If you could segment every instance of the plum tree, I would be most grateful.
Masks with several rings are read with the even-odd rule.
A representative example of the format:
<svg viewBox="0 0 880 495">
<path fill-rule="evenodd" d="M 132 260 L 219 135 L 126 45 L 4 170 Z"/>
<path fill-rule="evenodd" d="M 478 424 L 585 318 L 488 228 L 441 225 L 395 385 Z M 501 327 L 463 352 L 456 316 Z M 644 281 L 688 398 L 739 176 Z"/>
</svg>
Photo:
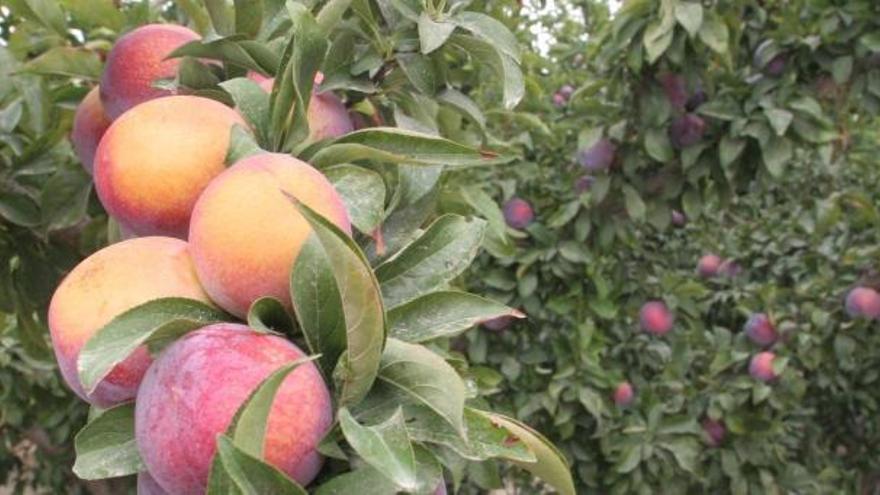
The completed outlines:
<svg viewBox="0 0 880 495">
<path fill-rule="evenodd" d="M 134 398 L 140 381 L 151 360 L 145 347 L 141 347 L 127 359 L 116 366 L 91 394 L 87 394 L 80 382 L 77 370 L 77 360 L 82 346 L 102 327 L 124 311 L 154 299 L 165 297 L 184 297 L 209 303 L 208 298 L 198 281 L 190 256 L 188 245 L 181 240 L 164 237 L 146 237 L 123 241 L 100 250 L 77 265 L 58 287 L 51 300 L 48 316 L 49 326 L 54 349 L 63 377 L 70 387 L 82 398 L 99 407 L 108 407 Z"/>
<path fill-rule="evenodd" d="M 587 171 L 596 172 L 606 170 L 613 164 L 616 154 L 617 147 L 612 141 L 606 138 L 601 138 L 588 148 L 582 150 L 577 153 L 577 160 Z"/>
<path fill-rule="evenodd" d="M 744 330 L 749 339 L 756 344 L 762 347 L 768 347 L 772 345 L 777 341 L 778 337 L 776 330 L 769 318 L 765 313 L 754 313 L 748 319 L 744 326 Z"/>
<path fill-rule="evenodd" d="M 641 330 L 660 336 L 666 335 L 672 328 L 674 324 L 674 316 L 663 301 L 649 301 L 642 306 L 639 313 Z"/>
<path fill-rule="evenodd" d="M 111 119 L 115 119 L 131 108 L 148 100 L 173 94 L 170 90 L 156 88 L 153 84 L 158 79 L 175 77 L 181 60 L 167 58 L 174 50 L 187 43 L 201 38 L 196 33 L 183 26 L 163 24 L 151 24 L 137 28 L 118 39 L 108 55 L 100 86 L 100 95 L 107 114 Z"/>
<path fill-rule="evenodd" d="M 769 382 L 775 380 L 777 377 L 773 367 L 773 363 L 776 357 L 774 353 L 768 351 L 764 351 L 754 355 L 750 361 L 749 368 L 750 375 L 757 380 L 764 382 Z"/>
<path fill-rule="evenodd" d="M 245 123 L 236 111 L 216 101 L 196 96 L 172 96 L 146 102 L 130 110 L 116 120 L 106 132 L 98 148 L 95 163 L 95 182 L 98 195 L 110 215 L 135 235 L 166 235 L 186 239 L 192 209 L 201 192 L 213 178 L 225 169 L 225 161 L 232 125 Z"/>
<path fill-rule="evenodd" d="M 634 390 L 632 386 L 627 380 L 623 382 L 619 383 L 614 392 L 613 399 L 616 405 L 620 407 L 625 407 L 631 405 L 634 399 Z"/>
<path fill-rule="evenodd" d="M 241 160 L 214 179 L 199 198 L 193 210 L 189 239 L 198 276 L 211 298 L 224 309 L 237 316 L 244 316 L 252 302 L 264 296 L 274 296 L 290 309 L 289 274 L 301 248 L 311 232 L 308 222 L 298 213 L 291 197 L 305 204 L 333 222 L 347 234 L 351 235 L 351 226 L 346 207 L 338 193 L 324 175 L 310 165 L 289 155 L 262 153 Z"/>
<path fill-rule="evenodd" d="M 239 407 L 265 378 L 282 366 L 303 357 L 304 353 L 292 343 L 278 336 L 254 331 L 245 325 L 223 323 L 208 326 L 190 333 L 167 348 L 156 360 L 145 375 L 137 396 L 135 412 L 135 432 L 138 448 L 149 472 L 167 492 L 177 494 L 204 493 L 216 447 L 216 437 L 226 430 Z M 285 378 L 272 404 L 266 427 L 264 450 L 265 459 L 302 485 L 310 484 L 321 468 L 322 458 L 315 448 L 332 423 L 333 413 L 330 394 L 316 366 L 309 362 L 299 366 Z"/>
<path fill-rule="evenodd" d="M 534 219 L 534 212 L 530 203 L 523 199 L 515 197 L 507 201 L 503 207 L 503 212 L 505 220 L 508 226 L 515 229 L 522 229 L 528 226 Z"/>
<path fill-rule="evenodd" d="M 100 140 L 111 123 L 104 110 L 99 93 L 99 87 L 94 87 L 78 105 L 74 118 L 70 139 L 78 158 L 83 166 L 90 174 L 93 170 L 93 163 Z"/>
<path fill-rule="evenodd" d="M 847 294 L 845 302 L 845 307 L 848 314 L 852 317 L 856 318 L 860 317 L 872 319 L 880 318 L 880 294 L 872 288 L 866 287 L 855 287 Z"/>
</svg>

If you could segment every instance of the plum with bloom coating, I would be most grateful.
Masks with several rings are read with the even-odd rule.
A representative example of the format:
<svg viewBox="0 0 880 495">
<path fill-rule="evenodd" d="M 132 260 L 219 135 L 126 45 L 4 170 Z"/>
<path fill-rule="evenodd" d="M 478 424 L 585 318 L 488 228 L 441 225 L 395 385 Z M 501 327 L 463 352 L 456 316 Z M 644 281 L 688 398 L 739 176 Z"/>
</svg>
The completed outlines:
<svg viewBox="0 0 880 495">
<path fill-rule="evenodd" d="M 516 229 L 522 229 L 528 226 L 534 219 L 534 212 L 530 203 L 523 199 L 515 197 L 507 201 L 503 208 L 504 217 L 509 227 Z"/>
<path fill-rule="evenodd" d="M 866 287 L 856 287 L 848 293 L 845 304 L 846 310 L 849 315 L 854 318 L 861 317 L 872 319 L 877 319 L 880 315 L 880 295 L 876 290 Z"/>
<path fill-rule="evenodd" d="M 777 341 L 778 336 L 774 326 L 770 321 L 767 315 L 763 313 L 756 313 L 751 315 L 744 326 L 746 334 L 754 343 L 762 347 L 769 347 Z"/>
<path fill-rule="evenodd" d="M 674 322 L 674 316 L 663 301 L 651 301 L 644 304 L 640 311 L 640 324 L 642 329 L 647 332 L 660 336 L 667 334 L 672 329 Z"/>
<path fill-rule="evenodd" d="M 579 151 L 577 155 L 577 160 L 580 165 L 591 172 L 595 172 L 608 169 L 614 161 L 616 153 L 616 145 L 607 138 L 600 139 L 590 147 Z"/>
</svg>

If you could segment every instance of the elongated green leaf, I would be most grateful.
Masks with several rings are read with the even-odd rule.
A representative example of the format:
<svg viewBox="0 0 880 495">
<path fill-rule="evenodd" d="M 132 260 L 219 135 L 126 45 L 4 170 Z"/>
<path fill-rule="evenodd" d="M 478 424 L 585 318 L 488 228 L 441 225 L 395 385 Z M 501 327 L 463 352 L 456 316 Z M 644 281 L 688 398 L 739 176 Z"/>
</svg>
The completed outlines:
<svg viewBox="0 0 880 495">
<path fill-rule="evenodd" d="M 451 21 L 467 31 L 469 31 L 486 42 L 494 45 L 502 53 L 518 63 L 520 56 L 519 46 L 516 38 L 513 34 L 506 26 L 496 19 L 488 15 L 479 12 L 465 11 L 457 14 L 451 18 Z"/>
<path fill-rule="evenodd" d="M 366 168 L 349 165 L 338 165 L 325 170 L 325 174 L 342 198 L 352 223 L 357 229 L 366 234 L 372 233 L 383 219 L 386 193 L 385 184 L 380 174 Z"/>
<path fill-rule="evenodd" d="M 70 227 L 82 221 L 85 216 L 91 189 L 91 177 L 80 168 L 71 170 L 61 170 L 46 181 L 41 192 L 40 199 L 42 214 L 42 222 L 49 231 Z"/>
<path fill-rule="evenodd" d="M 235 445 L 227 435 L 220 435 L 218 439 L 217 458 L 220 463 L 215 463 L 212 469 L 207 492 L 210 495 L 250 495 L 254 494 L 279 495 L 307 495 L 307 491 L 284 473 L 273 466 L 249 454 Z M 216 474 L 222 470 L 223 476 Z"/>
<path fill-rule="evenodd" d="M 514 436 L 529 447 L 536 457 L 536 462 L 524 462 L 516 460 L 510 460 L 515 464 L 530 472 L 554 488 L 562 495 L 575 495 L 576 493 L 570 469 L 564 456 L 543 436 L 526 425 L 518 421 L 499 414 L 486 412 L 485 414 L 493 423 L 506 429 Z"/>
<path fill-rule="evenodd" d="M 263 18 L 263 0 L 234 0 L 234 8 L 235 32 L 239 34 L 244 34 L 251 38 L 255 37 L 260 30 Z"/>
<path fill-rule="evenodd" d="M 480 107 L 468 96 L 452 88 L 446 88 L 437 95 L 438 100 L 447 104 L 471 120 L 479 126 L 481 132 L 485 133 L 486 119 Z"/>
<path fill-rule="evenodd" d="M 77 364 L 80 380 L 87 393 L 91 393 L 101 381 L 116 365 L 124 360 L 141 345 L 147 344 L 154 346 L 168 343 L 186 333 L 210 324 L 228 320 L 229 316 L 222 312 L 199 301 L 173 297 L 153 300 L 135 307 L 121 314 L 108 323 L 86 342 L 80 353 Z"/>
<path fill-rule="evenodd" d="M 265 152 L 257 142 L 254 136 L 249 131 L 239 124 L 234 124 L 231 130 L 230 142 L 224 162 L 228 166 L 229 166 L 246 157 Z"/>
<path fill-rule="evenodd" d="M 387 127 L 377 127 L 357 131 L 341 137 L 319 150 L 308 160 L 319 168 L 342 163 L 349 163 L 360 160 L 374 160 L 382 162 L 456 166 L 488 165 L 502 163 L 512 160 L 512 156 L 501 157 L 494 153 L 481 151 L 447 139 L 423 133 Z"/>
<path fill-rule="evenodd" d="M 517 105 L 524 95 L 525 91 L 525 85 L 523 75 L 515 59 L 502 51 L 494 44 L 471 36 L 453 34 L 450 39 L 451 42 L 469 54 L 478 64 L 484 64 L 492 71 L 502 87 L 503 99 L 503 106 L 507 109 L 511 109 Z"/>
<path fill-rule="evenodd" d="M 233 12 L 225 0 L 203 0 L 209 14 L 214 29 L 219 35 L 223 36 L 232 35 L 235 29 Z"/>
<path fill-rule="evenodd" d="M 215 39 L 210 41 L 196 40 L 188 43 L 176 49 L 168 57 L 173 58 L 187 56 L 211 59 L 226 62 L 239 67 L 263 73 L 273 74 L 277 67 L 278 57 L 269 57 L 271 52 L 253 50 L 253 44 L 249 44 L 241 35 L 233 35 Z"/>
<path fill-rule="evenodd" d="M 458 215 L 444 215 L 433 222 L 422 236 L 401 251 L 399 255 L 377 267 L 376 276 L 380 281 L 384 299 L 388 307 L 392 308 L 432 291 L 443 287 L 467 268 L 477 253 L 482 241 L 486 226 L 486 221 L 476 218 L 468 218 Z"/>
<path fill-rule="evenodd" d="M 423 11 L 418 19 L 418 30 L 421 49 L 421 53 L 427 55 L 442 46 L 449 38 L 452 33 L 456 28 L 456 24 L 452 22 L 438 22 L 432 19 L 428 12 Z"/>
<path fill-rule="evenodd" d="M 121 29 L 125 22 L 125 17 L 120 9 L 115 6 L 112 0 L 62 0 L 61 2 L 65 8 L 78 23 L 93 27 L 101 26 L 117 31 Z"/>
<path fill-rule="evenodd" d="M 8 191 L 4 191 L 0 196 L 0 216 L 14 224 L 26 227 L 30 227 L 39 225 L 41 218 L 41 213 L 38 205 L 29 196 Z"/>
<path fill-rule="evenodd" d="M 341 21 L 343 16 L 350 6 L 353 0 L 328 0 L 318 13 L 316 19 L 318 26 L 325 32 L 329 32 Z"/>
<path fill-rule="evenodd" d="M 377 470 L 369 466 L 365 466 L 356 470 L 335 477 L 319 486 L 314 493 L 317 495 L 349 495 L 356 493 L 367 495 L 374 495 L 395 493 L 398 488 L 394 483 L 384 476 Z"/>
<path fill-rule="evenodd" d="M 287 2 L 287 9 L 292 21 L 291 40 L 286 50 L 279 74 L 280 78 L 276 77 L 276 85 L 273 89 L 270 105 L 272 109 L 271 120 L 273 129 L 280 131 L 275 138 L 274 150 L 291 151 L 305 139 L 309 133 L 307 116 L 315 75 L 323 63 L 329 47 L 329 43 L 323 31 L 306 7 L 299 3 Z"/>
<path fill-rule="evenodd" d="M 347 408 L 341 408 L 338 416 L 341 428 L 350 446 L 369 464 L 403 489 L 412 492 L 418 485 L 415 456 L 412 445 L 408 437 L 403 415 L 400 409 L 392 416 L 382 423 L 372 426 L 362 426 L 353 418 Z"/>
<path fill-rule="evenodd" d="M 431 409 L 443 418 L 464 439 L 464 408 L 465 390 L 464 383 L 456 372 L 444 359 L 421 345 L 411 344 L 389 337 L 382 359 L 379 377 L 381 381 L 404 392 L 408 396 Z"/>
<path fill-rule="evenodd" d="M 269 95 L 253 80 L 246 78 L 236 78 L 219 83 L 221 87 L 231 96 L 239 112 L 243 115 L 254 131 L 258 142 L 263 146 L 267 146 L 269 142 L 269 133 L 268 129 L 270 112 L 269 103 Z"/>
<path fill-rule="evenodd" d="M 18 14 L 33 19 L 37 21 L 45 27 L 53 31 L 63 38 L 68 35 L 65 14 L 57 0 L 23 0 L 11 4 Z"/>
<path fill-rule="evenodd" d="M 90 480 L 108 478 L 135 474 L 145 469 L 137 448 L 134 433 L 134 404 L 130 403 L 107 409 L 92 419 L 75 437 L 76 460 L 72 471 L 80 478 Z"/>
<path fill-rule="evenodd" d="M 422 54 L 413 52 L 409 53 L 398 54 L 396 58 L 399 65 L 409 80 L 416 89 L 425 95 L 432 96 L 437 92 L 438 84 L 438 77 L 430 60 Z"/>
<path fill-rule="evenodd" d="M 96 81 L 101 77 L 102 65 L 99 55 L 95 52 L 83 48 L 63 47 L 54 47 L 27 63 L 21 68 L 21 72 L 68 77 L 73 77 Z"/>
<path fill-rule="evenodd" d="M 253 302 L 250 307 L 247 316 L 247 322 L 249 327 L 257 331 L 266 332 L 292 333 L 293 329 L 293 323 L 289 314 L 280 301 L 268 295 Z"/>
<path fill-rule="evenodd" d="M 334 261 L 330 264 L 340 298 L 341 309 L 345 319 L 346 337 L 346 352 L 337 368 L 338 378 L 341 383 L 339 390 L 339 401 L 342 406 L 359 402 L 366 395 L 376 378 L 385 338 L 386 326 L 384 305 L 378 283 L 365 256 L 352 239 L 333 224 L 304 204 L 291 197 L 293 203 L 309 223 L 328 259 Z M 298 260 L 293 269 L 292 278 L 299 277 L 298 271 L 305 273 Z M 292 290 L 292 297 L 296 308 L 302 307 L 297 302 L 298 290 Z M 304 331 L 307 326 L 301 321 Z"/>
<path fill-rule="evenodd" d="M 489 299 L 469 293 L 453 291 L 442 291 L 428 294 L 396 307 L 388 312 L 390 336 L 407 342 L 419 343 L 436 338 L 453 336 L 483 321 L 502 316 L 521 318 L 526 316 L 517 310 Z"/>
</svg>

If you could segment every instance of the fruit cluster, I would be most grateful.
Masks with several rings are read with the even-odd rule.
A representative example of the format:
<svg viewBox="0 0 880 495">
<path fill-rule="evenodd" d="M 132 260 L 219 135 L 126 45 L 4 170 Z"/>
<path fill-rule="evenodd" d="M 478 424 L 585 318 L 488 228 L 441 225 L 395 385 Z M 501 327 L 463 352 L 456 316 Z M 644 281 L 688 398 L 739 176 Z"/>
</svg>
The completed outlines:
<svg viewBox="0 0 880 495">
<path fill-rule="evenodd" d="M 167 58 L 174 50 L 200 37 L 182 26 L 147 25 L 122 36 L 109 53 L 100 86 L 89 93 L 78 108 L 71 138 L 82 164 L 93 176 L 99 199 L 118 226 L 124 240 L 96 252 L 71 271 L 54 293 L 49 310 L 49 325 L 56 356 L 66 383 L 82 398 L 100 409 L 135 400 L 135 426 L 138 449 L 149 473 L 142 473 L 139 483 L 145 493 L 191 494 L 205 492 L 218 435 L 224 432 L 241 405 L 264 379 L 286 364 L 304 357 L 304 352 L 285 339 L 235 323 L 217 323 L 194 331 L 170 345 L 155 360 L 143 345 L 92 388 L 81 384 L 77 362 L 85 343 L 112 320 L 128 310 L 154 299 L 176 297 L 197 300 L 244 319 L 252 302 L 266 296 L 274 297 L 290 310 L 289 273 L 311 229 L 290 198 L 303 203 L 349 234 L 352 230 L 345 204 L 328 179 L 312 166 L 288 155 L 264 153 L 244 158 L 227 169 L 226 158 L 233 126 L 248 126 L 238 111 L 217 101 L 157 87 L 155 81 L 176 77 L 180 59 Z M 315 447 L 333 422 L 331 395 L 317 367 L 308 361 L 286 377 L 269 414 L 263 457 L 303 486 L 312 482 L 323 461 Z M 352 122 L 343 103 L 332 93 L 315 93 L 308 111 L 311 141 L 340 136 L 352 130 Z M 273 80 L 257 73 L 248 76 L 270 92 Z"/>
</svg>

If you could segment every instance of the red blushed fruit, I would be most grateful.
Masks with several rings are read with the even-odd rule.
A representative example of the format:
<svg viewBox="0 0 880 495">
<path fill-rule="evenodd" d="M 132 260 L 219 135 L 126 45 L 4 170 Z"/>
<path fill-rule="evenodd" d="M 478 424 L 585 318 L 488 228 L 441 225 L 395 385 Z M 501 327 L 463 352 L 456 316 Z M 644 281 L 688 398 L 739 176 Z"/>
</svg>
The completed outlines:
<svg viewBox="0 0 880 495">
<path fill-rule="evenodd" d="M 158 79 L 173 78 L 176 74 L 181 59 L 165 59 L 169 54 L 184 44 L 199 39 L 198 34 L 182 26 L 159 24 L 150 24 L 138 28 L 119 38 L 108 56 L 100 86 L 101 96 L 107 114 L 113 120 L 129 109 L 143 102 L 156 98 L 173 94 L 171 91 L 153 87 L 153 83 Z"/>
<path fill-rule="evenodd" d="M 67 275 L 55 291 L 48 310 L 48 323 L 54 351 L 63 377 L 74 392 L 90 403 L 104 408 L 128 401 L 135 397 L 138 386 L 151 361 L 147 348 L 143 345 L 115 367 L 98 385 L 92 393 L 86 393 L 77 373 L 77 363 L 81 349 L 101 328 L 123 312 L 154 299 L 169 297 L 183 297 L 208 303 L 208 298 L 197 279 L 187 243 L 181 240 L 163 237 L 146 237 L 122 241 L 99 250 L 84 260 Z"/>
<path fill-rule="evenodd" d="M 862 287 L 856 287 L 849 292 L 846 298 L 845 305 L 847 311 L 850 316 L 855 318 L 860 317 L 875 319 L 880 318 L 880 294 L 872 288 Z"/>
<path fill-rule="evenodd" d="M 726 428 L 723 422 L 710 419 L 711 418 L 706 418 L 702 423 L 702 427 L 706 436 L 705 437 L 707 445 L 711 447 L 718 447 L 723 441 L 726 436 Z"/>
<path fill-rule="evenodd" d="M 530 204 L 526 201 L 520 198 L 515 197 L 507 201 L 503 207 L 503 212 L 506 222 L 511 228 L 518 229 L 522 229 L 528 226 L 534 219 L 534 212 Z"/>
<path fill-rule="evenodd" d="M 763 347 L 768 347 L 775 343 L 778 337 L 777 333 L 774 326 L 770 321 L 767 315 L 763 313 L 757 313 L 751 315 L 745 325 L 744 329 L 748 337 L 756 344 Z"/>
<path fill-rule="evenodd" d="M 77 108 L 74 118 L 70 139 L 77 155 L 82 165 L 88 172 L 92 174 L 94 160 L 97 148 L 101 138 L 112 122 L 106 115 L 100 99 L 99 88 L 95 86 L 85 97 Z"/>
<path fill-rule="evenodd" d="M 148 472 L 143 471 L 138 474 L 137 479 L 137 495 L 169 495 L 156 481 Z"/>
<path fill-rule="evenodd" d="M 262 381 L 282 366 L 303 357 L 304 353 L 290 342 L 277 336 L 256 332 L 240 324 L 215 324 L 190 333 L 167 348 L 149 369 L 138 392 L 135 408 L 135 432 L 138 449 L 149 472 L 166 491 L 178 495 L 201 494 L 205 492 L 218 435 L 224 433 L 237 410 Z M 331 425 L 333 413 L 330 394 L 318 370 L 312 362 L 301 365 L 285 378 L 274 400 L 267 422 L 263 452 L 266 460 L 302 485 L 308 485 L 320 470 L 323 460 L 315 448 Z"/>
<path fill-rule="evenodd" d="M 775 358 L 775 353 L 765 351 L 757 354 L 751 359 L 749 367 L 749 372 L 753 378 L 766 383 L 776 379 L 777 377 L 773 368 L 773 362 Z"/>
<path fill-rule="evenodd" d="M 652 301 L 644 304 L 640 311 L 640 325 L 643 330 L 656 335 L 661 336 L 666 334 L 672 329 L 674 322 L 674 316 L 664 303 L 660 301 Z"/>
<path fill-rule="evenodd" d="M 706 278 L 711 278 L 717 276 L 719 273 L 720 266 L 722 265 L 723 261 L 720 257 L 714 254 L 707 254 L 700 258 L 698 263 L 697 270 L 700 276 Z"/>
<path fill-rule="evenodd" d="M 632 386 L 629 382 L 621 382 L 614 391 L 613 397 L 615 404 L 621 407 L 629 406 L 633 402 L 634 396 L 634 390 Z"/>
</svg>

